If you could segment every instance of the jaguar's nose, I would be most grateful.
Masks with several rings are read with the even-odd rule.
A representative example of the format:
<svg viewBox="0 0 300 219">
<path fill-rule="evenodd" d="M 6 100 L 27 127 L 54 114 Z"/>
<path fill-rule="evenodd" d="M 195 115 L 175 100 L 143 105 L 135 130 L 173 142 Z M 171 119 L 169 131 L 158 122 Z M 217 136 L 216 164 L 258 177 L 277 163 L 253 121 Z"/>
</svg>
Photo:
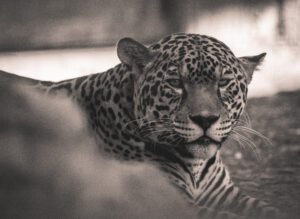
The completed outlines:
<svg viewBox="0 0 300 219">
<path fill-rule="evenodd" d="M 198 115 L 194 116 L 189 116 L 190 119 L 195 123 L 201 127 L 202 127 L 205 132 L 213 123 L 214 123 L 218 120 L 220 116 L 218 115 L 209 115 L 207 116 Z"/>
</svg>

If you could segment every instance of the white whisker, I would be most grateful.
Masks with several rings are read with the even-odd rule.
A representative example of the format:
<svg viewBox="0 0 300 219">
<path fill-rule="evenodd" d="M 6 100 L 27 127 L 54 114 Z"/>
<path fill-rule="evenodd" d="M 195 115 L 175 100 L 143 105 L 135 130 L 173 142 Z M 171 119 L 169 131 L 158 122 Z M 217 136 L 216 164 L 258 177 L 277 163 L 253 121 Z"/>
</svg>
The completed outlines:
<svg viewBox="0 0 300 219">
<path fill-rule="evenodd" d="M 242 131 L 255 135 L 259 137 L 264 140 L 264 141 L 270 145 L 272 145 L 272 143 L 269 138 L 265 136 L 257 131 L 251 128 L 243 126 L 237 126 L 234 128 L 239 129 Z"/>
<path fill-rule="evenodd" d="M 253 141 L 251 141 L 251 139 L 243 135 L 242 134 L 235 131 L 232 132 L 238 137 L 241 142 L 245 143 L 245 146 L 251 147 L 250 148 L 254 153 L 256 156 L 257 160 L 261 160 L 261 158 L 260 154 L 257 149 L 257 147 Z"/>
</svg>

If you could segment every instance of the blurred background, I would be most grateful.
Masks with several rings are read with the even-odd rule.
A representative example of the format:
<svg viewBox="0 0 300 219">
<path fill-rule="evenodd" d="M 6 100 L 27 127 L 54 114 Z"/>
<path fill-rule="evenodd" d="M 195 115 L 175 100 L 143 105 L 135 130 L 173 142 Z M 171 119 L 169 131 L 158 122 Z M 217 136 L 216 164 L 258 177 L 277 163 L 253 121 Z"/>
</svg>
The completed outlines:
<svg viewBox="0 0 300 219">
<path fill-rule="evenodd" d="M 254 144 L 239 146 L 231 142 L 223 149 L 224 161 L 230 168 L 234 181 L 249 194 L 270 202 L 289 214 L 291 219 L 300 215 L 300 121 L 300 42 L 300 0 L 131 0 L 18 0 L 0 0 L 0 69 L 6 71 L 33 78 L 56 81 L 106 70 L 119 63 L 115 47 L 118 40 L 124 37 L 131 37 L 147 45 L 165 36 L 175 32 L 187 32 L 205 34 L 215 37 L 228 45 L 237 56 L 255 55 L 267 51 L 267 56 L 261 70 L 255 74 L 249 89 L 250 98 L 247 110 L 252 122 L 251 126 L 269 139 L 272 143 L 259 136 L 247 136 Z M 83 167 L 81 173 L 90 172 L 91 168 Z"/>
<path fill-rule="evenodd" d="M 0 25 L 1 29 L 0 40 L 0 69 L 19 74 L 36 78 L 55 81 L 95 72 L 100 72 L 106 70 L 119 62 L 115 50 L 116 42 L 123 37 L 129 36 L 144 43 L 148 44 L 174 32 L 187 32 L 205 34 L 215 37 L 227 44 L 237 56 L 254 55 L 263 52 L 268 52 L 266 60 L 261 72 L 255 76 L 250 91 L 250 96 L 265 96 L 284 90 L 293 90 L 300 87 L 300 64 L 298 60 L 299 53 L 300 25 L 300 0 L 294 0 L 154 0 L 50 0 L 1 0 L 0 7 Z"/>
</svg>

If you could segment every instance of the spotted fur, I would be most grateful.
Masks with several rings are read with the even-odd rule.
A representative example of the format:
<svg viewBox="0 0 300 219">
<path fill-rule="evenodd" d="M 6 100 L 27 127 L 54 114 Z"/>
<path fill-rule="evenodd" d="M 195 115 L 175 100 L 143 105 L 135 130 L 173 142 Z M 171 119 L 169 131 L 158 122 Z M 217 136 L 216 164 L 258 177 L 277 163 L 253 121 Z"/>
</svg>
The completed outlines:
<svg viewBox="0 0 300 219">
<path fill-rule="evenodd" d="M 237 58 L 225 44 L 214 38 L 208 36 L 193 34 L 173 34 L 155 43 L 148 48 L 130 38 L 124 38 L 118 42 L 118 55 L 122 63 L 105 72 L 59 82 L 31 81 L 31 85 L 49 94 L 64 93 L 78 103 L 88 116 L 91 129 L 95 136 L 101 150 L 118 159 L 139 161 L 152 163 L 158 166 L 191 204 L 199 208 L 200 215 L 209 218 L 223 218 L 234 215 L 238 218 L 245 217 L 265 218 L 274 212 L 273 208 L 263 202 L 245 195 L 234 185 L 230 178 L 228 171 L 222 162 L 219 153 L 221 146 L 231 133 L 245 107 L 247 96 L 247 87 L 251 80 L 253 72 L 265 56 L 265 52 L 257 56 Z M 0 79 L 14 81 L 21 79 L 7 73 L 1 75 Z"/>
</svg>

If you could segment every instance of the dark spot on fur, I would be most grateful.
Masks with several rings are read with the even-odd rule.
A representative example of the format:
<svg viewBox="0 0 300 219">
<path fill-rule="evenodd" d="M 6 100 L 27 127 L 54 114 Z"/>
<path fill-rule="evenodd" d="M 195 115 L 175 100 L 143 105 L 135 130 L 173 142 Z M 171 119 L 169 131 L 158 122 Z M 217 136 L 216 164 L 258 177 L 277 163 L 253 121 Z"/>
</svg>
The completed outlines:
<svg viewBox="0 0 300 219">
<path fill-rule="evenodd" d="M 75 89 L 78 89 L 81 84 L 86 78 L 87 77 L 81 77 L 77 79 L 75 83 Z"/>
<path fill-rule="evenodd" d="M 144 86 L 142 90 L 142 94 L 147 94 L 149 90 L 149 85 L 148 84 Z"/>
<path fill-rule="evenodd" d="M 155 44 L 153 47 L 154 50 L 160 49 L 160 44 Z"/>
<path fill-rule="evenodd" d="M 151 87 L 151 95 L 155 97 L 157 94 L 158 84 L 157 83 Z"/>
<path fill-rule="evenodd" d="M 44 86 L 51 86 L 53 83 L 54 82 L 46 81 L 41 81 L 40 83 Z"/>
<path fill-rule="evenodd" d="M 245 85 L 242 83 L 241 82 L 240 87 L 243 93 L 244 91 L 245 93 Z"/>
<path fill-rule="evenodd" d="M 156 109 L 159 111 L 165 111 L 163 110 L 168 111 L 169 110 L 169 106 L 167 105 L 156 105 Z"/>
<path fill-rule="evenodd" d="M 153 115 L 157 118 L 159 118 L 159 113 L 157 111 L 153 111 Z"/>
<path fill-rule="evenodd" d="M 158 72 L 157 77 L 160 78 L 164 75 L 163 74 L 160 70 L 160 72 Z"/>
<path fill-rule="evenodd" d="M 117 104 L 118 103 L 120 99 L 120 96 L 117 92 L 114 96 L 113 100 L 115 104 L 116 103 Z"/>
<path fill-rule="evenodd" d="M 108 108 L 108 112 L 112 120 L 115 121 L 116 117 L 114 112 L 112 108 Z"/>
</svg>

